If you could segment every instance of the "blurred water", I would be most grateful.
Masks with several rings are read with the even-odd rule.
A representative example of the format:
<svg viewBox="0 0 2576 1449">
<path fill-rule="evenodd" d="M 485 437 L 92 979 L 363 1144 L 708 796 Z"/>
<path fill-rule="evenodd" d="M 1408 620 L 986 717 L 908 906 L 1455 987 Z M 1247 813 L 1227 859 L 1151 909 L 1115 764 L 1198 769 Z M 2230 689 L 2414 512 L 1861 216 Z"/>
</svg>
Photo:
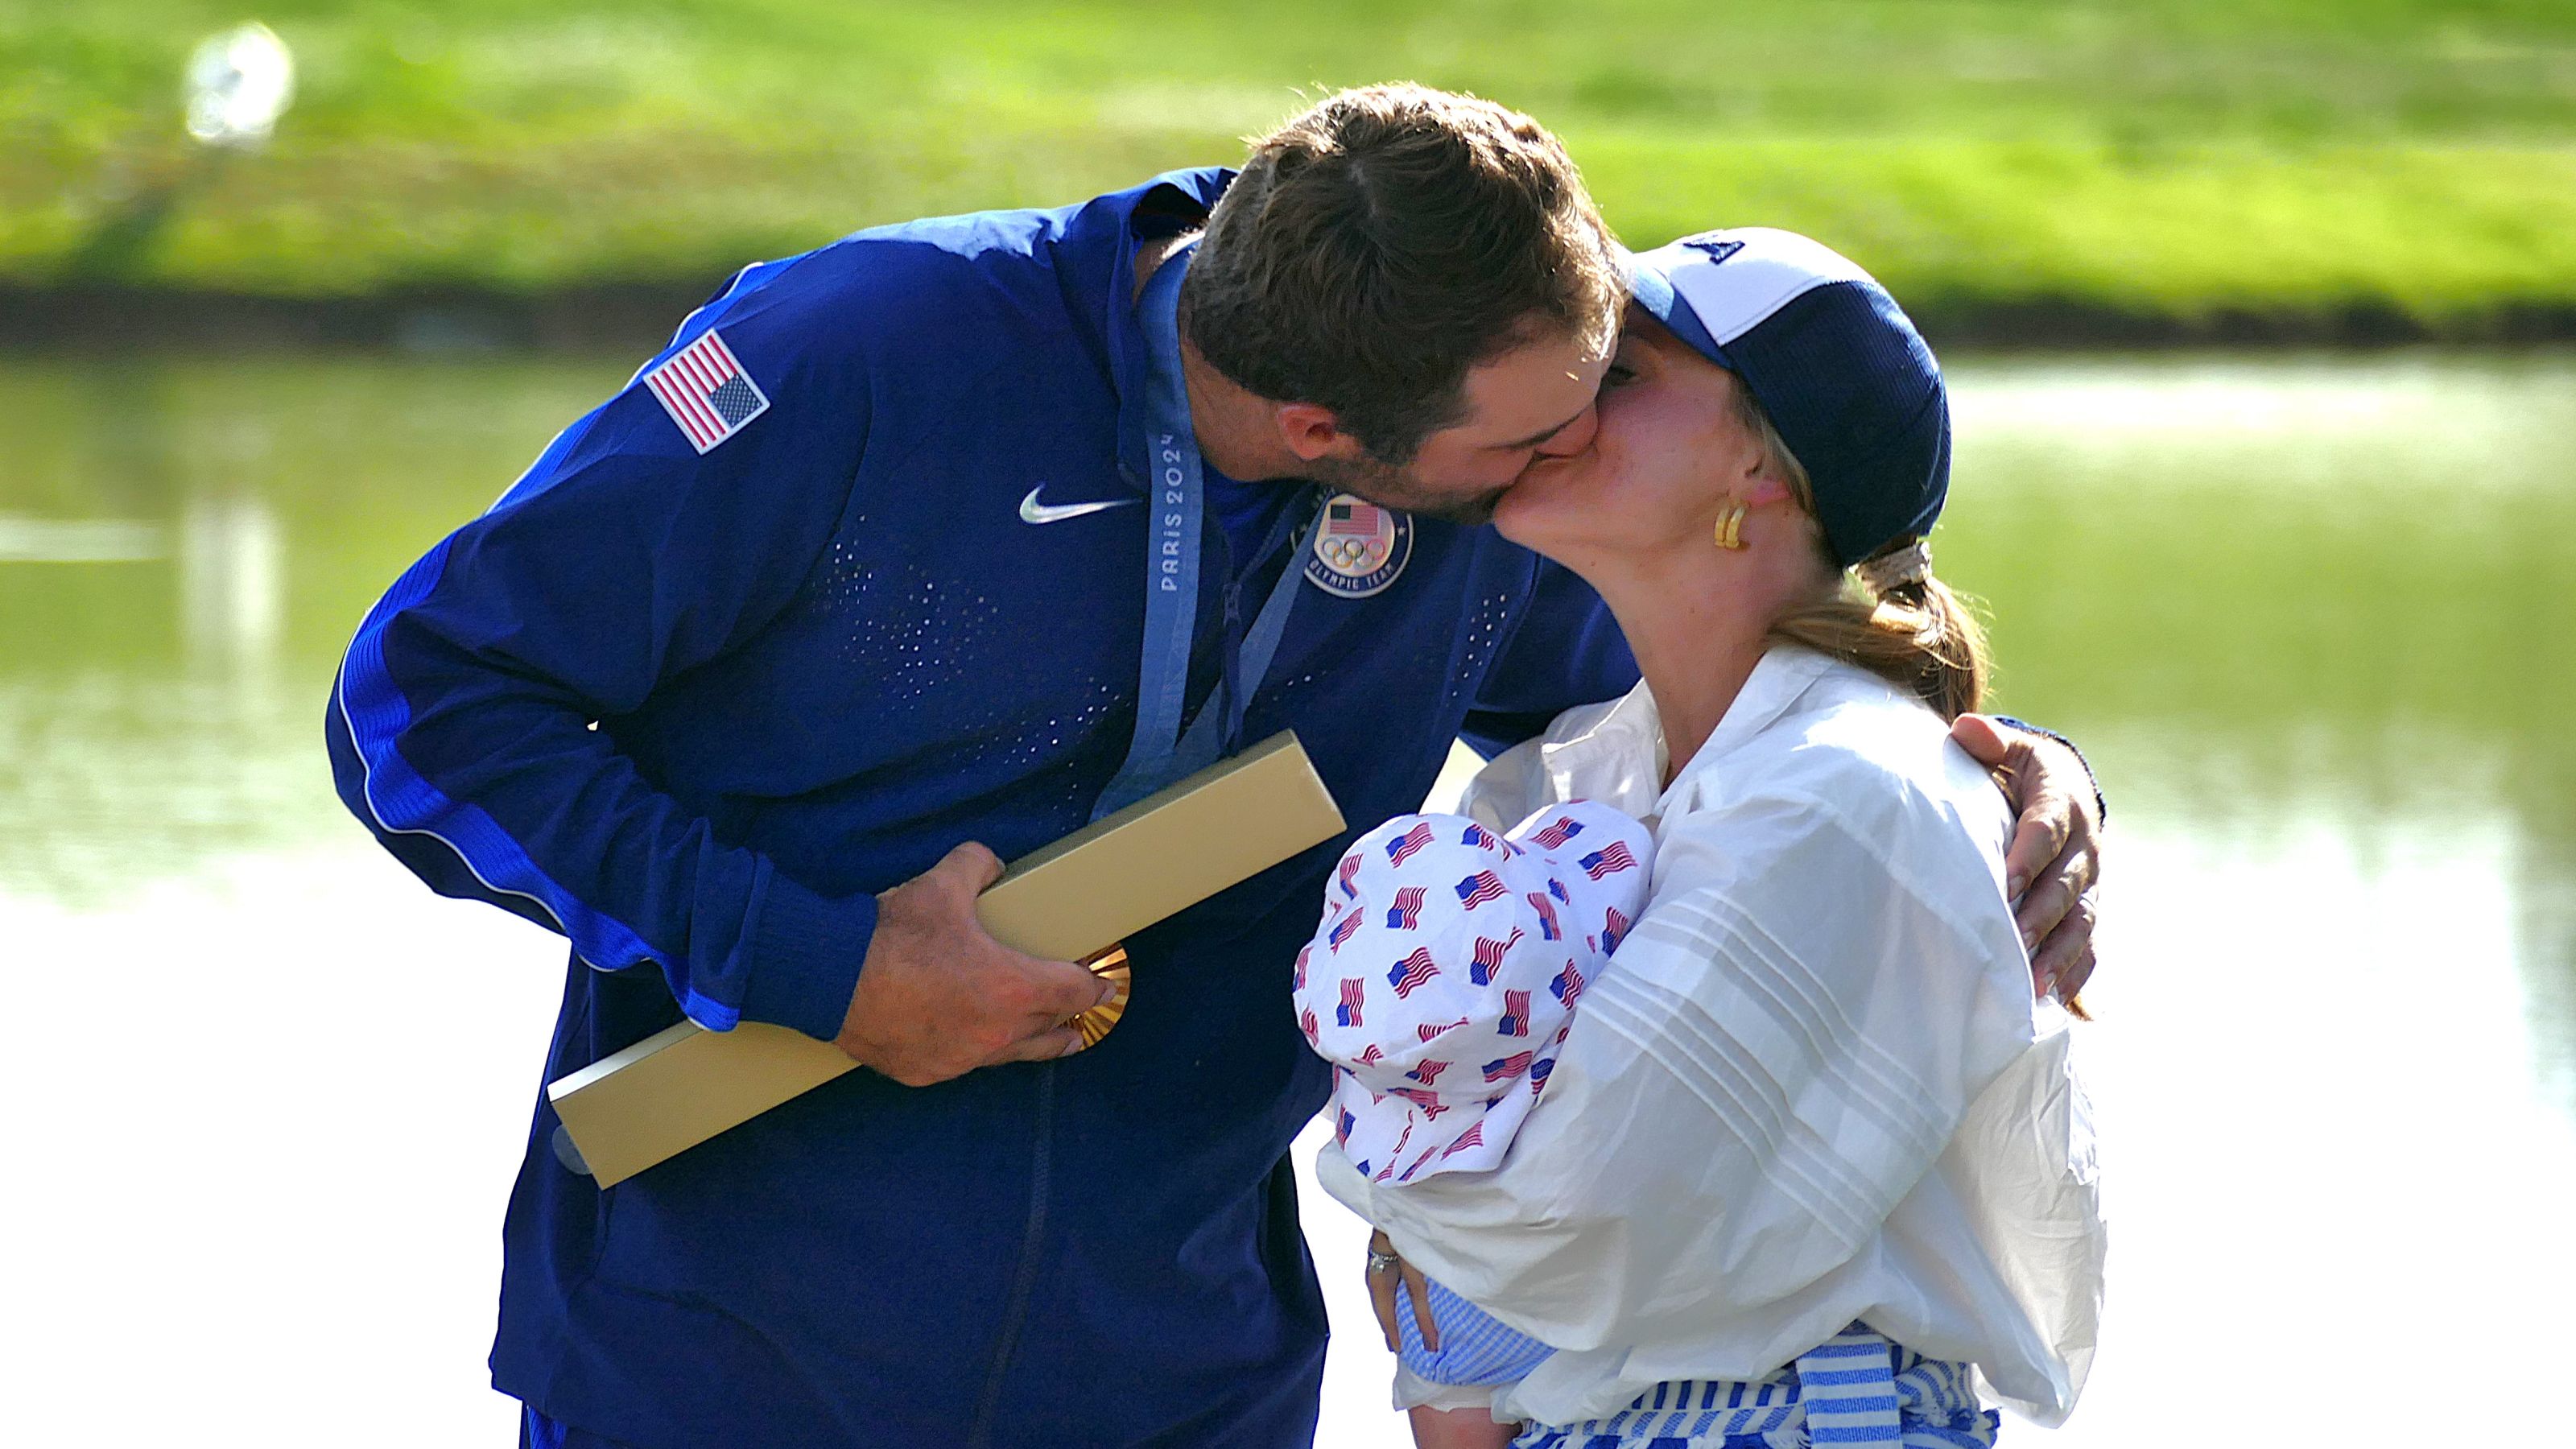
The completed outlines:
<svg viewBox="0 0 2576 1449">
<path fill-rule="evenodd" d="M 2563 1214 L 2576 1194 L 2576 643 L 2576 356 L 2439 355 L 2298 359 L 2058 357 L 1957 363 L 1961 463 L 1941 571 L 1992 601 L 2007 705 L 2082 739 L 2114 798 L 2111 912 L 2088 1047 L 2118 1233 L 2111 1324 L 2092 1394 L 2057 1442 L 2265 1444 L 2312 1437 L 2306 1373 L 2341 1396 L 2358 1371 L 2456 1362 L 2576 1288 Z M 624 378 L 626 360 L 0 362 L 0 692 L 0 975 L 30 1024 L 0 1064 L 23 1179 L 0 1344 L 30 1387 L 0 1408 L 9 1441 L 127 1441 L 197 1438 L 210 1427 L 365 1423 L 375 1443 L 506 1443 L 508 1410 L 483 1387 L 502 1197 L 518 1151 L 563 960 L 552 938 L 493 910 L 437 900 L 377 852 L 331 798 L 317 728 L 335 655 L 367 603 L 414 555 L 497 493 L 554 429 Z M 1358 1286 L 1358 1225 L 1318 1197 L 1309 1224 L 1336 1313 L 1325 1444 L 1402 1444 Z M 2405 1417 L 2339 1411 L 2341 1442 L 2391 1445 L 2421 1434 Z"/>
</svg>

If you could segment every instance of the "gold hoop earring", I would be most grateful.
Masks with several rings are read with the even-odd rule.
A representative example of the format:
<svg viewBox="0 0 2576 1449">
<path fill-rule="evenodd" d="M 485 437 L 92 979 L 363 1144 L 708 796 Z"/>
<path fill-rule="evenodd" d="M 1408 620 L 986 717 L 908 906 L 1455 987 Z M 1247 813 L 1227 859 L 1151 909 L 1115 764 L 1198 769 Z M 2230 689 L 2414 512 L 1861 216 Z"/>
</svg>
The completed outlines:
<svg viewBox="0 0 2576 1449">
<path fill-rule="evenodd" d="M 1733 551 L 1747 547 L 1741 538 L 1740 530 L 1747 512 L 1745 505 L 1739 503 L 1732 506 L 1721 515 L 1715 529 L 1715 543 L 1718 548 Z"/>
</svg>

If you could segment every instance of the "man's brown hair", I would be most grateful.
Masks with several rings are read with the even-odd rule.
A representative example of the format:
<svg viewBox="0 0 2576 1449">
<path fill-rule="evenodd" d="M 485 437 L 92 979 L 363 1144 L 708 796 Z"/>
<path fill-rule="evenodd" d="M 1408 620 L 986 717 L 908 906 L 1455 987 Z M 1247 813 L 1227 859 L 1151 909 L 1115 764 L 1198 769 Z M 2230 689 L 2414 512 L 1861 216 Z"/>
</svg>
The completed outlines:
<svg viewBox="0 0 2576 1449">
<path fill-rule="evenodd" d="M 1322 406 L 1381 463 L 1407 463 L 1426 436 L 1463 416 L 1468 370 L 1556 328 L 1606 346 L 1627 290 L 1616 246 L 1561 144 L 1529 117 L 1485 100 L 1399 83 L 1340 92 L 1253 142 L 1252 155 L 1214 209 L 1182 290 L 1183 323 L 1189 340 L 1218 372 L 1263 398 Z"/>
</svg>

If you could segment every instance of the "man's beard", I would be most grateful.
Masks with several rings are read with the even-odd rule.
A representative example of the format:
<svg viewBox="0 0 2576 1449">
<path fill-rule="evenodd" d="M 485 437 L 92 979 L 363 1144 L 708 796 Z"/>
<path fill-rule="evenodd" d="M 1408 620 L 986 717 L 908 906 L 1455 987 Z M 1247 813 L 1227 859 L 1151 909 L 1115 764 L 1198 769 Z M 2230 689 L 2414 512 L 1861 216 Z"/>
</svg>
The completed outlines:
<svg viewBox="0 0 2576 1449">
<path fill-rule="evenodd" d="M 1350 493 L 1366 502 L 1419 517 L 1471 526 L 1488 523 L 1508 485 L 1469 495 L 1433 491 L 1422 484 L 1408 468 L 1364 456 L 1358 460 L 1315 459 L 1307 471 L 1314 480 L 1340 492 Z"/>
</svg>

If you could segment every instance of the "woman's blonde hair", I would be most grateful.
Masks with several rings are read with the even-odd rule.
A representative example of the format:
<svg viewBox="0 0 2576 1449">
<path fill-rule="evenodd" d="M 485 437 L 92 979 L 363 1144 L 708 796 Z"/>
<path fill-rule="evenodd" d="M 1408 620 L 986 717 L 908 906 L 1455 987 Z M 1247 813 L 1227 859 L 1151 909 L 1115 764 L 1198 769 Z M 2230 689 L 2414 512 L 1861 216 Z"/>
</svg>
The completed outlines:
<svg viewBox="0 0 2576 1449">
<path fill-rule="evenodd" d="M 1770 625 L 1769 640 L 1801 646 L 1867 669 L 1913 692 L 1948 722 L 1979 709 L 1990 673 L 1990 656 L 1983 628 L 1962 600 L 1926 569 L 1919 577 L 1877 593 L 1859 579 L 1836 568 L 1842 578 L 1831 592 L 1797 604 Z M 1788 486 L 1811 519 L 1817 514 L 1812 482 L 1749 390 L 1737 377 L 1733 391 L 1739 418 L 1764 447 L 1771 468 Z M 1910 537 L 1896 539 L 1870 556 L 1879 559 L 1918 542 Z M 1814 544 L 1829 566 L 1835 564 L 1818 528 Z"/>
</svg>

